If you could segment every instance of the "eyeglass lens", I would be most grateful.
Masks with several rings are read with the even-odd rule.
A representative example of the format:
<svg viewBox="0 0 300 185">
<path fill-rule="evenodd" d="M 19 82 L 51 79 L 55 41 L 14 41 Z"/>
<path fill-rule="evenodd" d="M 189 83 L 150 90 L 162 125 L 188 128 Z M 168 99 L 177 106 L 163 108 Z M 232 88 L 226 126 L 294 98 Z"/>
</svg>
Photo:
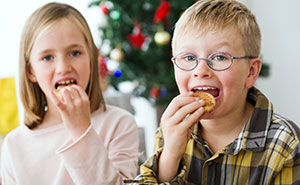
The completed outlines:
<svg viewBox="0 0 300 185">
<path fill-rule="evenodd" d="M 193 70 L 198 64 L 199 61 L 200 63 L 200 60 L 205 60 L 210 68 L 214 70 L 224 70 L 231 66 L 232 62 L 232 58 L 229 54 L 220 52 L 210 55 L 207 59 L 201 58 L 199 59 L 194 55 L 190 53 L 182 53 L 178 54 L 175 58 L 175 63 L 180 69 L 190 71 L 188 70 Z"/>
</svg>

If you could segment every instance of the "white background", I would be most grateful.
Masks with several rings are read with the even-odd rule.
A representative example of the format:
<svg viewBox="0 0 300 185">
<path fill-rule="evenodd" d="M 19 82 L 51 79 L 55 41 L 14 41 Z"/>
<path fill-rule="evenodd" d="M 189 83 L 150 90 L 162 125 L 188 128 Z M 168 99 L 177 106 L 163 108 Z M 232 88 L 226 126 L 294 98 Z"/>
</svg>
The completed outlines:
<svg viewBox="0 0 300 185">
<path fill-rule="evenodd" d="M 262 90 L 273 103 L 276 112 L 291 119 L 300 126 L 300 112 L 299 110 L 300 98 L 299 94 L 300 90 L 300 23 L 300 0 L 240 0 L 246 3 L 256 16 L 262 32 L 262 52 L 264 61 L 271 65 L 271 75 L 265 79 L 260 78 L 257 82 L 256 86 Z M 21 30 L 26 20 L 35 9 L 50 1 L 46 0 L 0 0 L 0 21 L 1 25 L 0 32 L 0 78 L 13 76 L 17 78 L 18 66 L 18 52 Z M 147 154 L 151 153 L 154 141 L 154 134 L 156 122 L 155 112 L 149 103 L 143 100 L 136 98 L 132 102 L 137 109 L 136 117 L 138 124 L 146 128 Z M 64 0 L 59 2 L 64 2 L 72 5 L 80 11 L 86 18 L 92 30 L 96 44 L 100 43 L 97 27 L 100 18 L 98 7 L 88 8 L 89 0 Z M 22 117 L 21 108 L 20 106 L 20 117 Z"/>
</svg>

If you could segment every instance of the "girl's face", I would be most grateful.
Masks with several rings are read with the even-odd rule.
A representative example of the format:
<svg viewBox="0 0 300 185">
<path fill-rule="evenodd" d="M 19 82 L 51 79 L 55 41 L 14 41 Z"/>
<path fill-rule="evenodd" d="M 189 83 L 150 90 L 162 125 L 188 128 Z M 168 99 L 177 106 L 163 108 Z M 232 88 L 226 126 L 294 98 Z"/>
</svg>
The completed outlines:
<svg viewBox="0 0 300 185">
<path fill-rule="evenodd" d="M 252 59 L 250 62 L 246 59 L 238 59 L 233 61 L 232 65 L 229 69 L 222 71 L 215 71 L 209 68 L 205 60 L 200 60 L 198 65 L 193 71 L 183 71 L 174 65 L 175 71 L 175 77 L 180 93 L 185 93 L 201 89 L 204 90 L 209 89 L 208 92 L 214 95 L 216 100 L 216 105 L 215 110 L 208 114 L 206 114 L 204 118 L 219 118 L 227 115 L 244 106 L 246 101 L 247 90 L 254 84 L 256 77 L 252 78 L 253 71 L 252 64 Z M 202 34 L 196 33 L 190 33 L 177 38 L 174 49 L 174 55 L 180 52 L 188 52 L 193 54 L 198 58 L 206 58 L 211 54 L 218 51 L 228 53 L 235 57 L 246 56 L 242 46 L 242 38 L 234 28 L 228 28 L 223 30 L 215 32 L 210 32 Z"/>
<path fill-rule="evenodd" d="M 80 86 L 84 89 L 86 89 L 89 81 L 90 73 L 90 59 L 88 47 L 84 37 L 82 33 L 76 25 L 66 18 L 64 18 L 49 28 L 41 32 L 37 37 L 34 43 L 30 56 L 30 67 L 27 72 L 29 79 L 33 82 L 37 82 L 46 96 L 48 103 L 49 101 L 50 93 L 54 91 L 60 84 L 74 83 Z"/>
</svg>

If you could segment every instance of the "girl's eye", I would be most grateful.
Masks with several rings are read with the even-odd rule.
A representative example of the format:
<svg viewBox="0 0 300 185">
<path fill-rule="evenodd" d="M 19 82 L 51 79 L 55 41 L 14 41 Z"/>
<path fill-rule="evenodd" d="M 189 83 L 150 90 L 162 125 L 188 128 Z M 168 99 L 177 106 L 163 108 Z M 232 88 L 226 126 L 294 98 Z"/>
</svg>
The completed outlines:
<svg viewBox="0 0 300 185">
<path fill-rule="evenodd" d="M 49 55 L 45 56 L 41 59 L 44 61 L 49 61 L 53 59 L 53 56 Z"/>
<path fill-rule="evenodd" d="M 75 57 L 80 55 L 82 53 L 78 51 L 72 51 L 70 54 L 70 56 L 74 56 Z"/>
</svg>

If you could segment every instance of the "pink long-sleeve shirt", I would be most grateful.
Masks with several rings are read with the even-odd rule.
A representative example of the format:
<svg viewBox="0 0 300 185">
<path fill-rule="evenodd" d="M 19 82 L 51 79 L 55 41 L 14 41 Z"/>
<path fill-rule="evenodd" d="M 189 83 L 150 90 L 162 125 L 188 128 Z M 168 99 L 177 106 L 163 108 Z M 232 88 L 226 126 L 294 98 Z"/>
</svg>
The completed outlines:
<svg viewBox="0 0 300 185">
<path fill-rule="evenodd" d="M 111 106 L 107 106 L 107 112 L 99 109 L 92 114 L 91 119 L 91 125 L 82 136 L 73 142 L 68 135 L 62 123 L 49 128 L 33 131 L 22 125 L 17 128 L 8 134 L 5 138 L 2 149 L 1 171 L 3 185 L 11 185 L 15 184 L 22 185 L 93 185 L 117 185 L 122 184 L 122 178 L 134 178 L 137 172 L 138 150 L 138 136 L 136 123 L 133 116 L 124 110 Z"/>
</svg>

